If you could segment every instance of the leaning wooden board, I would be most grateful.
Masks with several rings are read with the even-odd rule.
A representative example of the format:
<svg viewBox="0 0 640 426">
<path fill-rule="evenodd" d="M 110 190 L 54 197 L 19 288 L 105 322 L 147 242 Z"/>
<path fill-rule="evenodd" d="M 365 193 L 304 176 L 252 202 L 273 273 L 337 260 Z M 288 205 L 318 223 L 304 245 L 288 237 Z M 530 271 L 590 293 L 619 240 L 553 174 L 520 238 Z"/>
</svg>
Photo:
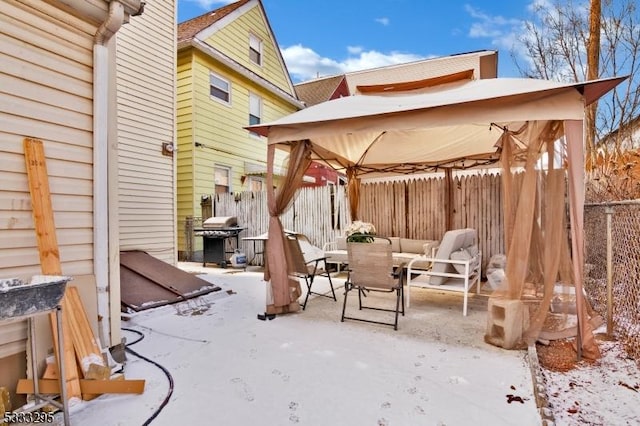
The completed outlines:
<svg viewBox="0 0 640 426">
<path fill-rule="evenodd" d="M 62 275 L 59 251 L 55 229 L 53 212 L 50 193 L 47 169 L 42 141 L 25 137 L 24 144 L 24 152 L 30 192 L 34 224 L 38 246 L 42 273 L 48 275 Z M 81 397 L 81 391 L 73 344 L 71 337 L 71 327 L 68 316 L 63 313 L 62 329 L 64 346 L 62 351 L 65 370 L 66 394 L 68 399 Z M 55 314 L 51 313 L 50 317 L 56 357 L 58 353 L 58 337 Z"/>
<path fill-rule="evenodd" d="M 81 369 L 84 378 L 92 379 L 96 377 L 89 374 L 90 371 L 97 371 L 93 367 L 98 368 L 98 375 L 102 377 L 104 374 L 108 377 L 110 370 L 105 361 L 92 329 L 77 288 L 72 286 L 67 286 L 63 302 L 63 312 L 69 316 L 69 321 L 71 328 L 71 335 L 77 359 Z"/>
</svg>

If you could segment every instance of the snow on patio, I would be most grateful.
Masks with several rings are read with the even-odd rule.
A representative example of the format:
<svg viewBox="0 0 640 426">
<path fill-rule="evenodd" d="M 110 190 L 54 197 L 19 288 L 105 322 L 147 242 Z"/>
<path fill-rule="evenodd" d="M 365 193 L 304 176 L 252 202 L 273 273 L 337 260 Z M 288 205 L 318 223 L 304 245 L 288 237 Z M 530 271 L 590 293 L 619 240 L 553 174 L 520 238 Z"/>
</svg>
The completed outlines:
<svg viewBox="0 0 640 426">
<path fill-rule="evenodd" d="M 486 297 L 471 299 L 468 317 L 463 317 L 459 295 L 448 296 L 429 291 L 412 290 L 412 302 L 406 316 L 400 318 L 398 332 L 389 327 L 352 321 L 340 322 L 344 278 L 334 278 L 338 302 L 322 297 L 311 297 L 305 312 L 279 316 L 270 321 L 260 321 L 255 316 L 265 310 L 265 287 L 261 272 L 201 267 L 197 264 L 181 264 L 182 269 L 204 273 L 202 277 L 222 287 L 221 291 L 178 304 L 143 312 L 124 322 L 123 327 L 143 332 L 145 338 L 129 348 L 167 368 L 173 378 L 173 395 L 151 424 L 160 425 L 193 424 L 247 425 L 468 425 L 539 425 L 540 421 L 533 394 L 531 377 L 525 351 L 506 351 L 483 342 L 486 323 Z M 105 395 L 71 408 L 72 425 L 141 425 L 154 414 L 167 395 L 170 382 L 159 368 L 129 353 L 124 371 L 127 377 L 146 379 L 146 388 L 142 395 Z M 135 332 L 122 331 L 129 344 L 140 338 Z M 318 278 L 317 285 L 328 290 L 326 279 Z M 356 297 L 350 304 L 352 314 L 357 314 Z"/>
</svg>

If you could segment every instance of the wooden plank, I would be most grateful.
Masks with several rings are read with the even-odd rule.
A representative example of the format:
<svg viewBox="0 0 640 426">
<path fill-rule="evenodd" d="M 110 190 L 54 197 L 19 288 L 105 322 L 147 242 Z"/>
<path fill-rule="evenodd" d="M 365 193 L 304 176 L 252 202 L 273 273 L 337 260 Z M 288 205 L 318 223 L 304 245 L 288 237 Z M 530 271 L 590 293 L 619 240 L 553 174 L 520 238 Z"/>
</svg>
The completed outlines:
<svg viewBox="0 0 640 426">
<path fill-rule="evenodd" d="M 31 197 L 34 224 L 37 238 L 42 273 L 48 275 L 62 275 L 60 259 L 55 229 L 44 149 L 42 141 L 30 138 L 24 138 L 24 145 L 25 159 Z M 56 357 L 61 352 L 63 359 L 58 362 L 64 362 L 65 371 L 66 394 L 68 399 L 81 397 L 80 385 L 76 363 L 68 313 L 63 308 L 62 315 L 62 330 L 64 343 L 62 351 L 58 350 L 58 334 L 56 317 L 54 313 L 50 313 L 50 320 Z M 66 297 L 66 292 L 63 301 Z"/>
<path fill-rule="evenodd" d="M 42 141 L 26 138 L 24 144 L 25 158 L 31 196 L 33 219 L 36 231 L 38 242 L 41 267 L 44 274 L 62 275 L 58 246 L 55 229 L 47 171 Z"/>
<path fill-rule="evenodd" d="M 106 375 L 108 377 L 110 371 L 109 367 L 105 365 L 101 349 L 98 345 L 82 302 L 77 288 L 72 286 L 67 287 L 65 297 L 63 301 L 63 309 L 68 309 L 67 311 L 70 315 L 70 321 L 72 337 L 76 356 L 82 372 L 85 378 L 96 378 L 88 373 L 95 374 L 96 370 L 101 370 L 100 376 Z"/>
<path fill-rule="evenodd" d="M 94 394 L 84 393 L 83 391 L 82 398 L 85 401 L 89 401 L 94 399 L 100 396 L 100 394 Z M 125 380 L 124 374 L 120 373 L 119 373 L 112 375 L 109 379 L 113 381 L 116 380 L 122 381 Z"/>
<path fill-rule="evenodd" d="M 125 380 L 99 380 L 79 379 L 80 388 L 83 394 L 103 394 L 107 393 L 120 394 L 141 394 L 144 392 L 145 380 L 133 380 L 129 379 Z M 59 394 L 59 384 L 58 380 L 50 379 L 40 379 L 38 382 L 40 394 Z M 16 389 L 16 394 L 28 394 L 33 393 L 33 380 L 27 379 L 19 379 Z"/>
<path fill-rule="evenodd" d="M 45 370 L 42 376 L 43 379 L 59 379 L 59 375 L 58 368 L 57 364 L 55 362 L 51 363 L 47 362 Z"/>
</svg>

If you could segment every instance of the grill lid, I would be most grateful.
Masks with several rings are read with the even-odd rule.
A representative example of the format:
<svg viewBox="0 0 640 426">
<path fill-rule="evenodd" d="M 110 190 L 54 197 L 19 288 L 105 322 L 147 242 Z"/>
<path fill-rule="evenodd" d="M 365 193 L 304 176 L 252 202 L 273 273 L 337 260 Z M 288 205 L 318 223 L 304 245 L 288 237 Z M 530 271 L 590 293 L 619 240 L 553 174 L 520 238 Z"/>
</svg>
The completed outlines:
<svg viewBox="0 0 640 426">
<path fill-rule="evenodd" d="M 208 229 L 220 229 L 229 228 L 237 226 L 237 218 L 233 216 L 215 216 L 207 219 L 203 222 L 203 228 Z"/>
</svg>

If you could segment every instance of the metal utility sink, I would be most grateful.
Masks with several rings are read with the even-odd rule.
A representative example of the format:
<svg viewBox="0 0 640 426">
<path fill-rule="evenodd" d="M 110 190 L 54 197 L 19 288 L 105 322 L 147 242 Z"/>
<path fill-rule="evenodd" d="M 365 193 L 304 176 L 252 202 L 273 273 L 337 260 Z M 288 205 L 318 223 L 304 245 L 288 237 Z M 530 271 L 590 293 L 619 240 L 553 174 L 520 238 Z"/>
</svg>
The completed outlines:
<svg viewBox="0 0 640 426">
<path fill-rule="evenodd" d="M 72 278 L 67 276 L 47 275 L 37 275 L 32 277 L 31 282 L 26 282 L 18 278 L 0 279 L 0 321 L 10 319 L 29 316 L 54 309 L 60 303 L 66 287 L 66 283 Z"/>
</svg>

